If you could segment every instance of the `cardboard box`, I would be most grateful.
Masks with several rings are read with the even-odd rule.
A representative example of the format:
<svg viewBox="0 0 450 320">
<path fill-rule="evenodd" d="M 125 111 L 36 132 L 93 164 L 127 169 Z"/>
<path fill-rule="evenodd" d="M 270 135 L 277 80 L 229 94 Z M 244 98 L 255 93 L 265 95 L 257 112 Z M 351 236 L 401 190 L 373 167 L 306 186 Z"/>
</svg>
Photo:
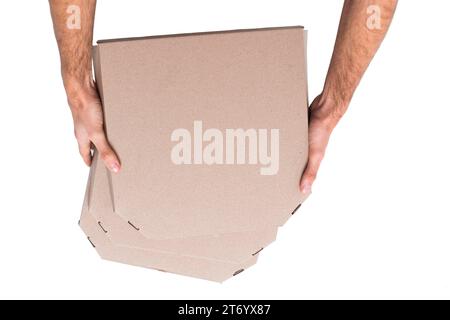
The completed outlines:
<svg viewBox="0 0 450 320">
<path fill-rule="evenodd" d="M 95 159 L 87 190 L 81 225 L 91 239 L 95 236 L 100 254 L 108 259 L 212 280 L 221 281 L 256 262 L 257 253 L 275 239 L 277 228 L 285 223 L 305 198 L 299 191 L 298 183 L 307 160 L 307 118 L 306 33 L 302 27 L 275 28 L 202 33 L 100 41 L 94 51 L 95 76 L 103 104 L 108 138 L 121 159 L 122 171 L 113 176 Z"/>
<path fill-rule="evenodd" d="M 125 264 L 188 276 L 194 277 L 211 281 L 220 282 L 237 275 L 256 263 L 258 257 L 258 253 L 246 256 L 241 262 L 233 262 L 216 259 L 210 259 L 192 256 L 185 254 L 178 254 L 162 250 L 151 250 L 155 246 L 150 245 L 146 247 L 135 247 L 122 245 L 113 243 L 110 238 L 127 234 L 132 238 L 142 236 L 132 228 L 126 228 L 126 224 L 123 220 L 123 228 L 119 229 L 106 229 L 102 222 L 97 219 L 93 212 L 97 212 L 95 208 L 89 207 L 89 195 L 86 194 L 79 225 L 88 237 L 89 241 L 103 259 Z M 99 177 L 96 173 L 107 169 L 102 165 L 100 165 L 95 155 L 92 171 L 89 178 L 87 191 L 88 193 L 95 180 Z M 193 249 L 197 246 L 201 248 L 207 245 L 207 241 L 192 244 Z M 176 244 L 181 248 L 186 247 L 182 240 L 175 243 L 175 247 L 179 250 Z M 111 217 L 114 217 L 114 213 L 109 212 Z M 108 218 L 106 215 L 104 221 L 108 222 Z M 95 197 L 94 201 L 99 198 Z"/>
<path fill-rule="evenodd" d="M 249 260 L 250 257 L 255 256 L 265 247 L 276 239 L 277 228 L 273 227 L 267 230 L 259 230 L 252 232 L 245 232 L 225 234 L 221 234 L 214 236 L 205 236 L 186 238 L 160 239 L 151 239 L 147 238 L 126 221 L 113 211 L 111 203 L 111 196 L 108 189 L 107 170 L 96 154 L 93 160 L 89 183 L 85 209 L 96 221 L 97 227 L 103 231 L 112 244 L 123 247 L 146 249 L 156 252 L 175 254 L 182 256 L 197 258 L 205 258 L 230 262 L 241 262 Z"/>
</svg>

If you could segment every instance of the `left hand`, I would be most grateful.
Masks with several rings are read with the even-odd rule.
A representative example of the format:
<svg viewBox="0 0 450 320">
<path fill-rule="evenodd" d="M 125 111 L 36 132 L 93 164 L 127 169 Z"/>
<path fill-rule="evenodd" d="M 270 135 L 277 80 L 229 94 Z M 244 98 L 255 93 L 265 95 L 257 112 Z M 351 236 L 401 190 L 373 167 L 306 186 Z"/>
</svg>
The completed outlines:
<svg viewBox="0 0 450 320">
<path fill-rule="evenodd" d="M 318 171 L 326 150 L 331 133 L 342 115 L 338 110 L 343 110 L 332 103 L 334 102 L 328 101 L 322 94 L 315 98 L 310 107 L 309 130 L 309 149 L 308 162 L 300 181 L 300 191 L 304 194 L 310 193 L 313 184 L 316 179 Z"/>
</svg>

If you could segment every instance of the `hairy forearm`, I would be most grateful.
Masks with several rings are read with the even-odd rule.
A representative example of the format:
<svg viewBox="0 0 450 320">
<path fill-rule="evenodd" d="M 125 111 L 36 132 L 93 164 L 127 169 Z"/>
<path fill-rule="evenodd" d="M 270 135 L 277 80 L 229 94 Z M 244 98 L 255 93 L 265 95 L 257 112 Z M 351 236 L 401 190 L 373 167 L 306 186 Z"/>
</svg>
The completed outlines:
<svg viewBox="0 0 450 320">
<path fill-rule="evenodd" d="M 315 113 L 318 117 L 328 118 L 331 126 L 335 125 L 345 112 L 349 104 L 354 92 L 370 62 L 378 49 L 388 29 L 394 14 L 397 2 L 396 0 L 346 0 L 344 5 L 334 50 L 321 98 L 321 104 L 322 108 Z"/>
<path fill-rule="evenodd" d="M 92 86 L 92 69 L 91 54 L 93 34 L 93 27 L 95 14 L 96 0 L 49 0 L 54 29 L 60 54 L 61 64 L 61 71 L 64 83 L 68 96 L 74 95 L 80 88 Z"/>
<path fill-rule="evenodd" d="M 62 76 L 74 122 L 74 133 L 77 140 L 80 154 L 86 164 L 90 166 L 92 162 L 92 156 L 91 152 L 93 145 L 108 169 L 115 173 L 119 172 L 121 167 L 119 158 L 108 141 L 104 128 L 102 105 L 92 76 L 92 65 L 91 56 L 96 0 L 49 0 L 54 29 L 60 53 Z"/>
</svg>

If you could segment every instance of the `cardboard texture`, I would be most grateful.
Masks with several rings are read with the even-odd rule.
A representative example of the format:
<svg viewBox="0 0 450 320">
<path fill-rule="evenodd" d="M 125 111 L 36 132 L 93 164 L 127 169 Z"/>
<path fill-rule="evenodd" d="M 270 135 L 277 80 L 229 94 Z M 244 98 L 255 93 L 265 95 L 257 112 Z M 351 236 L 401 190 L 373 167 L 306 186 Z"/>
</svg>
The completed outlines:
<svg viewBox="0 0 450 320">
<path fill-rule="evenodd" d="M 304 200 L 298 190 L 298 182 L 307 159 L 307 111 L 304 30 L 296 27 L 248 31 L 224 32 L 99 42 L 96 77 L 101 79 L 101 91 L 105 112 L 106 129 L 111 143 L 120 156 L 123 166 L 121 174 L 112 176 L 110 185 L 115 212 L 134 224 L 148 237 L 157 239 L 196 236 L 254 230 L 283 224 L 297 205 Z M 212 127 L 224 133 L 227 129 L 250 128 L 269 130 L 276 128 L 280 130 L 279 149 L 279 169 L 275 175 L 260 175 L 261 164 L 213 164 L 190 164 L 174 165 L 170 157 L 175 144 L 170 138 L 176 128 L 184 128 L 194 135 L 193 123 L 200 120 L 205 130 Z"/>
<path fill-rule="evenodd" d="M 99 41 L 93 55 L 96 80 L 104 108 L 106 133 L 122 164 L 121 173 L 111 175 L 95 155 L 86 194 L 80 225 L 101 256 L 106 259 L 221 282 L 254 264 L 260 251 L 275 239 L 278 227 L 283 225 L 306 198 L 299 191 L 298 183 L 307 161 L 307 124 L 306 31 L 301 27 L 284 27 Z"/>
<path fill-rule="evenodd" d="M 252 232 L 224 234 L 220 235 L 207 237 L 181 238 L 165 240 L 158 240 L 145 238 L 140 232 L 114 212 L 111 205 L 110 194 L 108 189 L 107 170 L 103 163 L 98 160 L 98 154 L 96 153 L 93 160 L 92 166 L 91 177 L 88 187 L 88 193 L 86 209 L 97 222 L 99 228 L 104 232 L 111 243 L 118 246 L 151 250 L 157 252 L 177 254 L 182 256 L 186 256 L 224 261 L 229 262 L 243 262 L 248 260 L 276 239 L 277 228 L 273 227 L 268 230 L 264 230 Z"/>
<path fill-rule="evenodd" d="M 104 228 L 93 215 L 88 207 L 89 197 L 88 193 L 90 187 L 95 179 L 95 174 L 99 166 L 96 166 L 90 175 L 81 217 L 79 224 L 86 235 L 89 241 L 103 259 L 120 263 L 162 271 L 187 276 L 218 282 L 223 282 L 229 278 L 239 274 L 256 263 L 258 256 L 253 255 L 240 263 L 227 262 L 211 259 L 205 259 L 179 255 L 139 248 L 116 246 L 110 241 Z"/>
</svg>

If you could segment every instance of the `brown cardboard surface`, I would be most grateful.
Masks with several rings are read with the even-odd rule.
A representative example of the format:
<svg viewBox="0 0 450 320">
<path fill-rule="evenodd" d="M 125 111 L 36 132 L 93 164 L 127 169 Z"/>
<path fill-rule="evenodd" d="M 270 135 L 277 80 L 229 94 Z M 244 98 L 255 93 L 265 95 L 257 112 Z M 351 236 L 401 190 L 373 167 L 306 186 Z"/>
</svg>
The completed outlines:
<svg viewBox="0 0 450 320">
<path fill-rule="evenodd" d="M 117 246 L 135 248 L 150 250 L 157 252 L 177 254 L 181 256 L 203 258 L 218 260 L 229 262 L 244 262 L 275 240 L 277 232 L 277 227 L 266 230 L 217 235 L 217 236 L 172 239 L 162 240 L 148 239 L 132 226 L 113 211 L 108 187 L 107 170 L 102 162 L 98 160 L 98 154 L 96 153 L 91 167 L 90 182 L 87 187 L 89 197 L 87 197 L 88 203 L 86 209 L 96 221 L 99 229 L 103 231 L 112 244 Z"/>
<path fill-rule="evenodd" d="M 80 220 L 80 226 L 87 236 L 89 240 L 103 259 L 121 263 L 163 271 L 218 282 L 222 282 L 233 276 L 238 274 L 249 267 L 255 264 L 258 256 L 254 256 L 242 263 L 236 263 L 205 259 L 187 257 L 141 249 L 116 246 L 112 244 L 105 234 L 99 227 L 94 217 L 86 210 L 84 210 Z"/>
<path fill-rule="evenodd" d="M 148 239 L 173 239 L 267 230 L 283 224 L 305 197 L 299 193 L 298 183 L 307 160 L 307 87 L 305 55 L 305 31 L 298 27 L 231 32 L 208 33 L 99 42 L 94 62 L 96 77 L 104 106 L 106 127 L 109 140 L 120 156 L 123 167 L 119 174 L 109 176 L 109 188 L 114 212 L 131 223 Z M 175 164 L 170 157 L 176 142 L 170 140 L 175 129 L 187 129 L 191 135 L 194 153 L 199 144 L 195 137 L 209 129 L 225 133 L 227 129 L 256 129 L 258 135 L 264 131 L 279 130 L 279 168 L 274 175 L 261 175 L 262 163 L 250 164 L 250 151 L 246 150 L 245 164 Z M 203 158 L 192 155 L 191 162 L 206 162 Z M 194 123 L 203 125 L 202 131 L 193 128 Z M 228 150 L 224 148 L 223 159 L 227 158 Z M 210 142 L 203 142 L 203 148 Z"/>
<path fill-rule="evenodd" d="M 114 245 L 107 236 L 102 227 L 91 213 L 88 207 L 90 187 L 95 179 L 95 169 L 90 172 L 86 193 L 79 225 L 86 235 L 89 242 L 103 259 L 115 262 L 166 272 L 218 282 L 222 282 L 241 273 L 253 265 L 257 262 L 258 254 L 240 263 L 232 262 L 226 262 L 217 260 L 191 257 L 139 248 L 134 248 Z"/>
</svg>

